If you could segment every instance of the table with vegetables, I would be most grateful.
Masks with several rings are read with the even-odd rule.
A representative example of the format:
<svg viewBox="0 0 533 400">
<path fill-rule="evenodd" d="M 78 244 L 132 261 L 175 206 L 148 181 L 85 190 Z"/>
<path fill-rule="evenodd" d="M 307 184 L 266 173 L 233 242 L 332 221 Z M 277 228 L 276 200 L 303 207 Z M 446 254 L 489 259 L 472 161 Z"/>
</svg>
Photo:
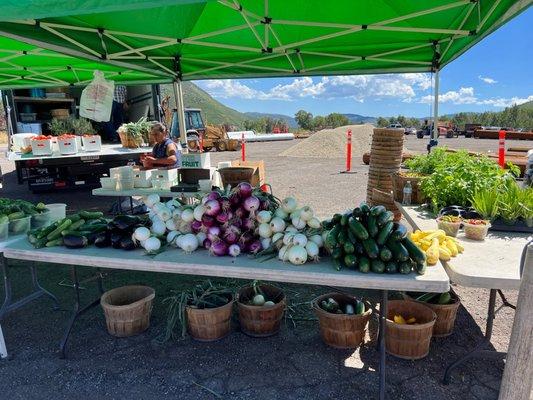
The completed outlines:
<svg viewBox="0 0 533 400">
<path fill-rule="evenodd" d="M 79 287 L 76 270 L 79 265 L 97 267 L 250 279 L 382 290 L 380 329 L 380 390 L 384 393 L 385 371 L 385 311 L 389 290 L 442 293 L 449 289 L 449 280 L 441 265 L 426 267 L 425 255 L 408 236 L 406 227 L 393 221 L 393 213 L 380 206 L 371 207 L 364 203 L 354 209 L 339 213 L 324 221 L 317 219 L 311 207 L 298 205 L 297 200 L 291 197 L 281 200 L 244 182 L 229 191 L 213 191 L 207 194 L 195 205 L 184 205 L 174 199 L 163 203 L 157 194 L 143 198 L 149 212 L 143 216 L 120 215 L 108 220 L 99 212 L 81 211 L 48 225 L 28 232 L 27 239 L 18 241 L 6 247 L 4 255 L 8 258 L 70 265 L 76 291 Z M 96 301 L 83 307 L 77 302 L 61 343 L 64 352 L 70 330 L 77 315 L 94 305 Z"/>
</svg>

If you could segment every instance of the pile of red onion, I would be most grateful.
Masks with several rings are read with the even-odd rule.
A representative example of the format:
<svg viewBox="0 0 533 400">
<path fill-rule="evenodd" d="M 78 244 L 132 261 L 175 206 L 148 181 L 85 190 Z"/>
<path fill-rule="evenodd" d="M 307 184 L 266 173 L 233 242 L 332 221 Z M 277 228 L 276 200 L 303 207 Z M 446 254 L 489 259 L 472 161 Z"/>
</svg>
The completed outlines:
<svg viewBox="0 0 533 400">
<path fill-rule="evenodd" d="M 242 253 L 250 253 L 254 254 L 262 250 L 260 238 L 257 232 L 258 223 L 255 216 L 258 211 L 271 209 L 271 204 L 267 197 L 260 196 L 262 199 L 255 195 L 252 185 L 242 182 L 227 195 L 214 190 L 206 195 L 194 210 L 194 220 L 191 225 L 193 233 L 205 232 L 206 237 L 203 242 L 203 246 L 210 251 L 212 255 L 221 256 L 230 255 L 235 257 Z"/>
</svg>

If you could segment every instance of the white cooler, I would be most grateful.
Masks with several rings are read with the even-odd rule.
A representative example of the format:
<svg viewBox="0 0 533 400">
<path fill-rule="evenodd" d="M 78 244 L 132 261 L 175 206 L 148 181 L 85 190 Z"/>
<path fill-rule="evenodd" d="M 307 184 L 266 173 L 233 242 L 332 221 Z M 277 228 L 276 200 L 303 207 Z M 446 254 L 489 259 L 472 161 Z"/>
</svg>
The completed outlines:
<svg viewBox="0 0 533 400">
<path fill-rule="evenodd" d="M 174 168 L 170 169 L 157 169 L 152 172 L 152 178 L 156 178 L 166 182 L 177 183 L 178 181 L 178 170 L 177 168 Z"/>
<path fill-rule="evenodd" d="M 153 170 L 134 170 L 134 187 L 139 188 L 151 188 L 152 186 L 152 175 L 155 170 L 151 169 Z"/>
</svg>

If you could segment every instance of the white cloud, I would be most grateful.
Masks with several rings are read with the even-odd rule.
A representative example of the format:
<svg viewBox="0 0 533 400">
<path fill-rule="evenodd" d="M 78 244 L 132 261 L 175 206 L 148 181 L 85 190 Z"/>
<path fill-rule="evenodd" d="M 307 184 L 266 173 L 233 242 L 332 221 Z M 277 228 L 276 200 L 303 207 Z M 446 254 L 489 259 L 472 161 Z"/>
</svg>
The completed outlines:
<svg viewBox="0 0 533 400">
<path fill-rule="evenodd" d="M 484 77 L 480 75 L 479 74 L 478 79 L 479 79 L 488 84 L 494 84 L 498 82 L 492 78 L 488 77 Z"/>
<path fill-rule="evenodd" d="M 533 101 L 533 95 L 531 95 L 525 98 L 514 97 L 510 98 L 497 98 L 484 100 L 483 99 L 482 104 L 486 104 L 491 105 L 495 107 L 509 107 L 513 105 L 518 105 L 531 101 Z"/>
<path fill-rule="evenodd" d="M 462 87 L 457 91 L 449 91 L 439 95 L 439 103 L 451 103 L 455 105 L 469 104 L 482 105 L 489 105 L 502 108 L 511 106 L 515 104 L 519 105 L 533 100 L 533 95 L 523 98 L 516 97 L 508 98 L 497 98 L 481 99 L 476 96 L 472 87 Z M 433 95 L 427 95 L 419 98 L 419 103 L 431 103 L 435 100 Z"/>
</svg>

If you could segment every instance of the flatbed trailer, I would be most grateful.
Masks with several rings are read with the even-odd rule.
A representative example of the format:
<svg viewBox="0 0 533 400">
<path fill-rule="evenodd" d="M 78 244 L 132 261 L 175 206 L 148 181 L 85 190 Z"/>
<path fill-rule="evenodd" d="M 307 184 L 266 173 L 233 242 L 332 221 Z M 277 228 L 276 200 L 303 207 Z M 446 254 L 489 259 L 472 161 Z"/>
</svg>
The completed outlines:
<svg viewBox="0 0 533 400">
<path fill-rule="evenodd" d="M 108 176 L 110 168 L 125 165 L 129 162 L 139 162 L 141 155 L 150 152 L 151 148 L 147 147 L 136 149 L 127 149 L 119 145 L 103 145 L 100 152 L 80 152 L 74 155 L 62 155 L 56 152 L 50 156 L 36 156 L 32 154 L 23 154 L 19 152 L 8 152 L 8 160 L 13 161 L 16 167 L 17 179 L 19 184 L 28 183 L 28 188 L 33 192 L 41 192 L 55 190 L 94 188 L 100 186 L 99 179 L 103 176 Z"/>
</svg>

